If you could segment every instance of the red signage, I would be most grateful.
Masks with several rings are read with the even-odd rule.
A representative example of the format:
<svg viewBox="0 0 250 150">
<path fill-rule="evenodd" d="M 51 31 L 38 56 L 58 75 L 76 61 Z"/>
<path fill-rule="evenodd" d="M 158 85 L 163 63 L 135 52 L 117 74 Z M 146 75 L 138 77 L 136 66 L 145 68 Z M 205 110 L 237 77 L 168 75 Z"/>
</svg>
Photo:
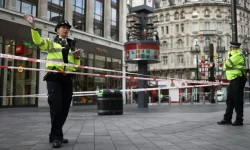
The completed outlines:
<svg viewBox="0 0 250 150">
<path fill-rule="evenodd" d="M 24 47 L 21 43 L 20 45 L 17 45 L 16 48 L 16 54 L 22 54 L 24 51 Z"/>
</svg>

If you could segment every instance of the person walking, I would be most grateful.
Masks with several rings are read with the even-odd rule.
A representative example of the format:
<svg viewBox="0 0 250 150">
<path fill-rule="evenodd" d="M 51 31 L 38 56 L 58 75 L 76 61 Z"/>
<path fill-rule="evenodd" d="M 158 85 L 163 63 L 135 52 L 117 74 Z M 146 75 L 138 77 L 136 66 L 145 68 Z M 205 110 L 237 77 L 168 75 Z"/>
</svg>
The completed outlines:
<svg viewBox="0 0 250 150">
<path fill-rule="evenodd" d="M 223 120 L 216 122 L 220 125 L 225 125 L 242 126 L 243 124 L 243 107 L 244 103 L 243 99 L 244 95 L 244 89 L 246 82 L 246 63 L 245 56 L 242 52 L 240 48 L 241 43 L 234 42 L 230 42 L 231 46 L 231 49 L 229 53 L 229 57 L 224 64 L 223 67 L 226 73 L 226 77 L 228 81 L 229 79 L 229 84 L 227 92 L 227 98 L 226 103 L 227 105 Z M 233 124 L 231 120 L 232 119 L 233 111 L 235 107 L 236 115 L 236 119 Z"/>
<path fill-rule="evenodd" d="M 65 122 L 67 118 L 70 106 L 72 100 L 73 90 L 72 75 L 64 73 L 65 74 L 49 72 L 44 76 L 44 80 L 47 82 L 48 98 L 48 102 L 50 107 L 51 127 L 51 131 L 49 135 L 49 142 L 53 144 L 53 148 L 60 148 L 62 143 L 68 143 L 68 140 L 64 138 L 62 129 Z M 35 22 L 33 16 L 24 15 L 25 20 L 32 26 L 31 33 L 33 42 L 37 45 L 43 50 L 48 52 L 47 57 L 47 61 L 55 61 L 63 64 L 60 64 L 46 63 L 46 68 L 50 70 L 65 71 L 69 71 L 73 72 L 76 71 L 76 67 L 65 66 L 64 64 L 71 64 L 80 65 L 80 51 L 75 50 L 75 45 L 76 41 L 72 40 L 73 39 L 68 38 L 69 31 L 71 27 L 68 21 L 64 20 L 59 22 L 55 27 L 55 31 L 59 35 L 56 35 L 52 41 L 50 38 L 41 38 L 41 37 L 38 31 L 35 27 Z"/>
</svg>

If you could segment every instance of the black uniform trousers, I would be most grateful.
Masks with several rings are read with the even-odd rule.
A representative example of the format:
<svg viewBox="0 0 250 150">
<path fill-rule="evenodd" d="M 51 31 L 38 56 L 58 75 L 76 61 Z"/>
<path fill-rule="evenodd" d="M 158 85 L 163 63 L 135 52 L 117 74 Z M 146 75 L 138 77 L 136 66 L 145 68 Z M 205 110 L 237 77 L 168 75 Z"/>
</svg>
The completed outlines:
<svg viewBox="0 0 250 150">
<path fill-rule="evenodd" d="M 71 75 L 67 75 L 50 73 L 46 78 L 47 83 L 48 95 L 48 102 L 50 106 L 51 127 L 50 139 L 53 143 L 54 140 L 62 140 L 63 138 L 63 133 L 62 129 L 65 122 L 67 118 L 72 98 L 73 90 L 73 84 L 71 79 Z"/>
<path fill-rule="evenodd" d="M 236 114 L 236 121 L 237 121 L 243 122 L 243 111 L 244 99 L 243 101 L 244 95 L 244 89 L 246 82 L 246 77 L 244 76 L 240 77 L 238 77 L 235 79 L 230 81 L 227 92 L 227 100 L 226 102 L 227 106 L 226 111 L 224 115 L 224 120 L 229 121 L 231 121 L 233 113 L 234 108 L 235 108 Z"/>
</svg>

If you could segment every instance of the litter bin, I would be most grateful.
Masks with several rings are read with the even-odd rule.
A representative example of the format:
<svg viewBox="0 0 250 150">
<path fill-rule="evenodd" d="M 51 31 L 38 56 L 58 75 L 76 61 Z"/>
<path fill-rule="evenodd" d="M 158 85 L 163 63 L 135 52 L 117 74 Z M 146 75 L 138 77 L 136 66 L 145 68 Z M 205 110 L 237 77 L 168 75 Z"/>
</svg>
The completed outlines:
<svg viewBox="0 0 250 150">
<path fill-rule="evenodd" d="M 97 100 L 98 102 L 98 115 L 122 115 L 123 113 L 123 99 L 122 94 L 120 90 L 112 89 L 104 89 L 99 91 Z"/>
</svg>

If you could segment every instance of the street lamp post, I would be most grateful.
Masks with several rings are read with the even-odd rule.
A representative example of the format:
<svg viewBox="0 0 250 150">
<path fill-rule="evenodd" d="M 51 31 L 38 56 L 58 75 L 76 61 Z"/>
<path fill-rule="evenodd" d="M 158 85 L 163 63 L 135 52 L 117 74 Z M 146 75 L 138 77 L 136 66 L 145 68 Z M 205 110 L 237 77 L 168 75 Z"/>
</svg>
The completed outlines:
<svg viewBox="0 0 250 150">
<path fill-rule="evenodd" d="M 196 58 L 196 80 L 200 79 L 199 78 L 198 75 L 199 77 L 198 71 L 199 73 L 198 68 L 198 53 L 197 53 Z M 199 46 L 196 41 L 195 50 L 196 52 L 200 52 L 199 51 Z"/>
</svg>

